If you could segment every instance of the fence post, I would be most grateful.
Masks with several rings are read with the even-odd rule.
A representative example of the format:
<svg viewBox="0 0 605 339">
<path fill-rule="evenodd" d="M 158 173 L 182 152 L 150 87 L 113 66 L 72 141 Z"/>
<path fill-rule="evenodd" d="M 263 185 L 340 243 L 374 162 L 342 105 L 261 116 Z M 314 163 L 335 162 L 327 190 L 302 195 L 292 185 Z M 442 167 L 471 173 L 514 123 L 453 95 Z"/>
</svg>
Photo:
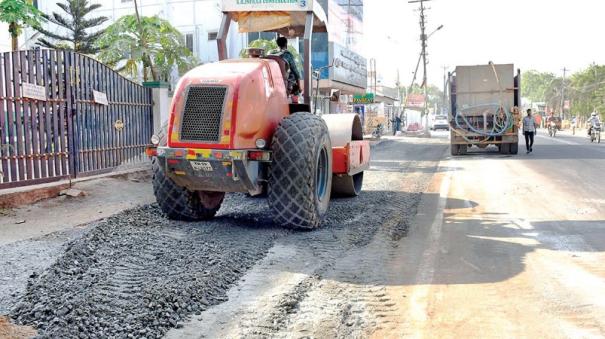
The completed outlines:
<svg viewBox="0 0 605 339">
<path fill-rule="evenodd" d="M 153 133 L 158 134 L 163 124 L 168 120 L 170 101 L 168 93 L 169 85 L 168 83 L 159 81 L 154 81 L 152 82 L 144 82 L 143 85 L 144 87 L 152 89 L 153 111 Z"/>
</svg>

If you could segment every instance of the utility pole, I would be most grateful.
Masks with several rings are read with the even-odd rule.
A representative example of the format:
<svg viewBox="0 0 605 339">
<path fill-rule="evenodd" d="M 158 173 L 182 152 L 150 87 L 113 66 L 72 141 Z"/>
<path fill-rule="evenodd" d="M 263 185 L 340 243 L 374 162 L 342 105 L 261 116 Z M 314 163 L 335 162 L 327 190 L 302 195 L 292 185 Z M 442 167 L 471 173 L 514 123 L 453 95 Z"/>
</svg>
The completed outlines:
<svg viewBox="0 0 605 339">
<path fill-rule="evenodd" d="M 563 78 L 561 86 L 561 119 L 564 119 L 564 112 L 565 94 L 565 88 L 566 72 L 570 70 L 564 67 L 563 70 Z"/>
<path fill-rule="evenodd" d="M 420 3 L 420 27 L 421 33 L 420 37 L 421 41 L 421 56 L 423 64 L 423 82 L 422 84 L 423 88 L 424 100 L 423 115 L 427 118 L 428 99 L 428 95 L 427 64 L 426 51 L 427 43 L 426 26 L 425 27 L 426 20 L 424 3 L 431 0 L 412 0 L 407 3 Z M 425 124 L 425 129 L 428 128 L 428 118 Z"/>
<path fill-rule="evenodd" d="M 446 101 L 447 97 L 447 79 L 446 74 L 448 67 L 449 66 L 444 65 L 443 67 L 442 65 L 443 71 L 443 86 L 442 105 L 442 112 L 440 113 L 444 114 L 448 112 L 447 107 Z"/>
</svg>

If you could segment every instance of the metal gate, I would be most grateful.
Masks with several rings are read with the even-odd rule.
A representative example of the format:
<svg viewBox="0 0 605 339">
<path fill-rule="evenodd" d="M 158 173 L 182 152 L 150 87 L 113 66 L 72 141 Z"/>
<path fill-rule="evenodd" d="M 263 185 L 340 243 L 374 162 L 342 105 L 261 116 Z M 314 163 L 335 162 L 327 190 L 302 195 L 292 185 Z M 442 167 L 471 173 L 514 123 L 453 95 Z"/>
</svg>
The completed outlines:
<svg viewBox="0 0 605 339">
<path fill-rule="evenodd" d="M 153 131 L 151 89 L 143 87 L 123 77 L 105 65 L 89 57 L 70 51 L 38 49 L 34 50 L 1 53 L 0 61 L 0 188 L 21 186 L 108 172 L 124 166 L 145 161 L 144 149 Z"/>
</svg>

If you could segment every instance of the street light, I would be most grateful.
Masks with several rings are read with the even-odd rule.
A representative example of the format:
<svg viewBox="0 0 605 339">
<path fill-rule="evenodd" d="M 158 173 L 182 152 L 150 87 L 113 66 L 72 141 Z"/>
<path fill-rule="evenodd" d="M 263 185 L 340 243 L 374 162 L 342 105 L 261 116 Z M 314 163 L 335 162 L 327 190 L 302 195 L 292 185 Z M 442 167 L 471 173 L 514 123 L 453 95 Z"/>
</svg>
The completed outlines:
<svg viewBox="0 0 605 339">
<path fill-rule="evenodd" d="M 440 25 L 440 26 L 427 36 L 427 39 L 431 37 L 433 34 L 440 30 L 444 27 L 444 25 Z"/>
</svg>

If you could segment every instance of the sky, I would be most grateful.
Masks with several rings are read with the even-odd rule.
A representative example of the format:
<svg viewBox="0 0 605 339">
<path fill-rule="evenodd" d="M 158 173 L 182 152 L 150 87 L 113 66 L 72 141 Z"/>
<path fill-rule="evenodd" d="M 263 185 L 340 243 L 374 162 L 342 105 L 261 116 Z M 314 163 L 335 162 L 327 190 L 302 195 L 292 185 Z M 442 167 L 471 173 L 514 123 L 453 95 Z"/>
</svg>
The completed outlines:
<svg viewBox="0 0 605 339">
<path fill-rule="evenodd" d="M 426 3 L 427 34 L 432 33 L 440 24 L 445 26 L 428 40 L 428 79 L 430 84 L 443 85 L 443 66 L 452 71 L 457 65 L 487 64 L 490 60 L 496 63 L 512 63 L 523 71 L 533 69 L 562 75 L 564 67 L 574 72 L 580 71 L 592 63 L 605 64 L 605 0 L 600 0 L 433 0 Z M 409 4 L 407 0 L 364 0 L 364 53 L 367 58 L 375 58 L 378 72 L 386 85 L 394 85 L 399 68 L 401 83 L 409 85 L 420 51 L 419 4 Z M 422 79 L 421 66 L 418 77 Z"/>
</svg>

